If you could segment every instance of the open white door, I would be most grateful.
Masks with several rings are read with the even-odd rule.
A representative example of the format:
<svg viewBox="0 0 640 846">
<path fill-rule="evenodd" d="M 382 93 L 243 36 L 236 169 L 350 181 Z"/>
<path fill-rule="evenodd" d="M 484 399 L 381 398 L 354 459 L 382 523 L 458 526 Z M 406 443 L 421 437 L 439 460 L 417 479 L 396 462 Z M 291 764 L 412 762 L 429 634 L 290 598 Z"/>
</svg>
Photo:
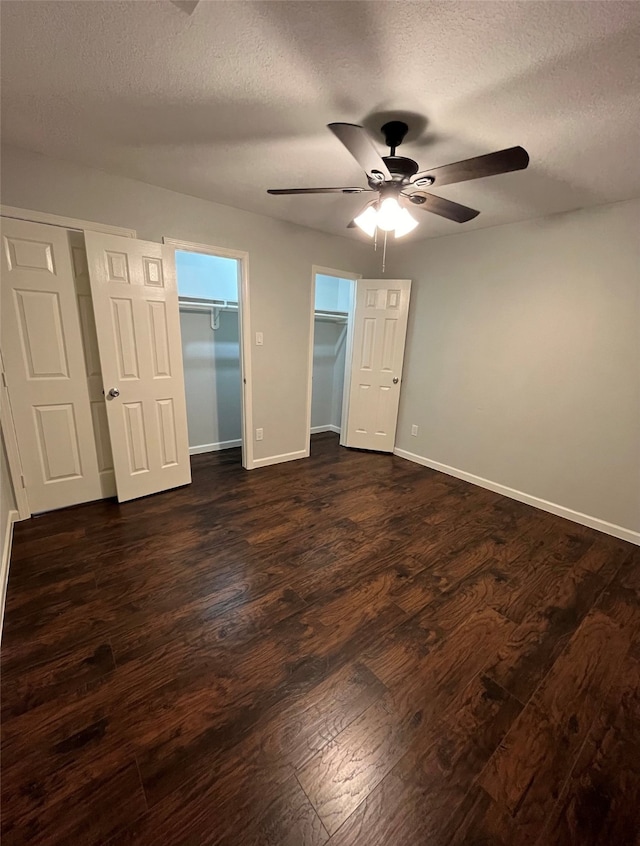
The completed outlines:
<svg viewBox="0 0 640 846">
<path fill-rule="evenodd" d="M 344 446 L 387 452 L 393 452 L 395 440 L 411 284 L 411 280 L 371 280 L 361 279 L 356 281 L 356 297 L 354 317 L 351 363 L 347 393 L 348 401 L 343 418 L 343 436 L 340 443 Z"/>
<path fill-rule="evenodd" d="M 106 403 L 118 499 L 124 501 L 190 483 L 191 479 L 177 289 L 172 249 L 161 244 L 86 231 L 85 237 L 94 312 Z"/>
<path fill-rule="evenodd" d="M 1 334 L 7 386 L 12 409 L 29 508 L 33 514 L 101 498 L 104 494 L 99 474 L 77 302 L 75 296 L 68 230 L 60 227 L 2 217 L 2 237 Z"/>
</svg>

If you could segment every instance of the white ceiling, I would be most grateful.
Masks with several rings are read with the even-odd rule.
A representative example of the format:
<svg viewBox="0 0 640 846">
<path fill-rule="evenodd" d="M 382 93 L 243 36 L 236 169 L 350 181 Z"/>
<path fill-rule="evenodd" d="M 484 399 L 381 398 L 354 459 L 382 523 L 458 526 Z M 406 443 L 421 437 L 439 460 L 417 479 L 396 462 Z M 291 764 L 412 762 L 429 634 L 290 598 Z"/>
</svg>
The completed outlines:
<svg viewBox="0 0 640 846">
<path fill-rule="evenodd" d="M 422 223 L 413 237 L 430 237 L 640 196 L 640 2 L 577 2 L 339 2 L 199 2 L 89 2 L 18 2 L 3 0 L 2 5 L 2 129 L 4 142 L 211 200 L 351 237 L 364 237 L 343 228 L 363 203 L 363 196 L 270 197 L 266 188 L 367 184 L 357 165 L 324 125 L 335 120 L 380 127 L 383 113 L 409 112 L 428 122 L 412 121 L 412 139 L 400 150 L 427 168 L 519 144 L 531 153 L 529 170 L 439 189 L 441 195 L 481 210 L 477 220 L 461 225 L 416 210 Z"/>
</svg>

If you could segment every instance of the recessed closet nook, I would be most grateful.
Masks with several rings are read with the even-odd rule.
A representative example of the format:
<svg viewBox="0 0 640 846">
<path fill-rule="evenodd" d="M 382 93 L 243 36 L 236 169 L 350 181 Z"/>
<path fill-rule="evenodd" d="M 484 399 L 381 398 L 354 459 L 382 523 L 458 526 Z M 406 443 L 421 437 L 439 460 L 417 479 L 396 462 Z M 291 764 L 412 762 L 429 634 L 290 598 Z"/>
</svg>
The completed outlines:
<svg viewBox="0 0 640 846">
<path fill-rule="evenodd" d="M 242 397 L 238 295 L 240 263 L 237 259 L 180 250 L 175 251 L 188 425 L 189 453 L 194 454 L 239 447 L 242 443 Z"/>
<path fill-rule="evenodd" d="M 354 303 L 354 284 L 352 280 L 319 273 L 315 274 L 315 292 L 311 424 L 311 433 L 330 431 L 340 433 L 342 424 L 343 398 L 344 392 L 346 359 L 350 322 L 352 318 Z"/>
</svg>

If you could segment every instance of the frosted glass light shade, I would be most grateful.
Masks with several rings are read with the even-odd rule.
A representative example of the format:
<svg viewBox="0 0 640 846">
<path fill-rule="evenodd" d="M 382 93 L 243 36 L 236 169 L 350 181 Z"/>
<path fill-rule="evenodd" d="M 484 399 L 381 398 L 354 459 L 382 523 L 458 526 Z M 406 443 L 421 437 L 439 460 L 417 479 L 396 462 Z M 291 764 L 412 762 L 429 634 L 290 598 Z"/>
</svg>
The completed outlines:
<svg viewBox="0 0 640 846">
<path fill-rule="evenodd" d="M 377 226 L 381 229 L 388 231 L 395 229 L 397 223 L 402 210 L 396 198 L 394 197 L 388 197 L 381 202 L 377 217 Z"/>
<path fill-rule="evenodd" d="M 407 234 L 417 227 L 418 222 L 409 212 L 406 208 L 401 208 L 400 211 L 395 228 L 395 237 L 398 238 Z"/>
<path fill-rule="evenodd" d="M 354 219 L 355 224 L 370 237 L 373 237 L 377 226 L 377 213 L 374 206 L 368 206 L 359 216 Z"/>
<path fill-rule="evenodd" d="M 387 231 L 395 231 L 395 237 L 399 238 L 409 233 L 418 225 L 418 221 L 412 216 L 406 208 L 402 207 L 394 197 L 384 199 L 378 209 L 373 205 L 368 206 L 359 216 L 354 219 L 355 224 L 364 232 L 372 238 L 377 228 Z"/>
</svg>

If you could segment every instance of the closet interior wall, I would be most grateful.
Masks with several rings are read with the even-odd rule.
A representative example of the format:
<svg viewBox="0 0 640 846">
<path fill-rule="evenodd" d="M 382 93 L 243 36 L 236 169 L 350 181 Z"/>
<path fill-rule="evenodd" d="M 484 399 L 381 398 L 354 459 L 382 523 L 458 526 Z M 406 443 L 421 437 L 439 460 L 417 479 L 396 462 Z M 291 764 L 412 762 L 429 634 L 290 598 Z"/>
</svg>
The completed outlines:
<svg viewBox="0 0 640 846">
<path fill-rule="evenodd" d="M 239 260 L 205 254 L 176 250 L 176 266 L 179 301 L 190 453 L 195 454 L 242 446 L 242 429 L 240 343 L 238 299 Z"/>
<path fill-rule="evenodd" d="M 315 286 L 315 299 L 311 432 L 333 431 L 339 433 L 341 429 L 346 356 L 347 338 L 351 305 L 351 291 L 353 283 L 349 280 L 316 273 Z"/>
</svg>

